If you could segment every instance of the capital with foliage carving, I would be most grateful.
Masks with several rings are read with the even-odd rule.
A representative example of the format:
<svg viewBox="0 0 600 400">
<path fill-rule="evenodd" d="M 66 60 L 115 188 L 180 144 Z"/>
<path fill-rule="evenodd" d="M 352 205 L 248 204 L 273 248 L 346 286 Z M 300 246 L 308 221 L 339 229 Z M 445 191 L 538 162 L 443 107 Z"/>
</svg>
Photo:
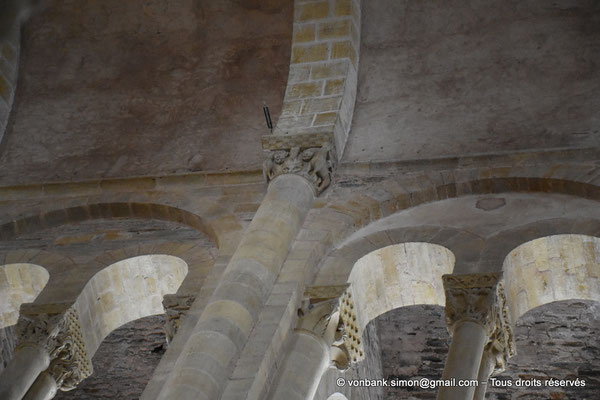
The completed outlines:
<svg viewBox="0 0 600 400">
<path fill-rule="evenodd" d="M 346 370 L 351 364 L 364 360 L 364 352 L 360 333 L 352 299 L 351 288 L 347 285 L 340 286 L 319 286 L 306 288 L 304 305 L 300 312 L 301 317 L 298 323 L 298 329 L 309 331 L 324 340 L 330 351 L 332 364 L 341 370 Z"/>
<path fill-rule="evenodd" d="M 502 273 L 485 273 L 481 274 L 443 275 L 443 280 L 446 298 L 446 321 L 451 334 L 459 323 L 466 321 L 474 322 L 483 326 L 487 330 L 488 340 L 484 349 L 489 359 L 494 360 L 494 372 L 500 372 L 504 370 L 508 359 L 515 354 L 514 338 L 510 321 L 502 279 Z"/>
<path fill-rule="evenodd" d="M 17 347 L 31 346 L 43 349 L 49 355 L 50 363 L 46 372 L 53 377 L 59 389 L 63 391 L 73 390 L 84 379 L 92 374 L 92 364 L 83 337 L 78 313 L 73 306 L 64 310 L 64 305 L 48 305 L 38 306 L 31 304 L 22 307 L 17 329 L 19 336 L 19 343 Z"/>
</svg>

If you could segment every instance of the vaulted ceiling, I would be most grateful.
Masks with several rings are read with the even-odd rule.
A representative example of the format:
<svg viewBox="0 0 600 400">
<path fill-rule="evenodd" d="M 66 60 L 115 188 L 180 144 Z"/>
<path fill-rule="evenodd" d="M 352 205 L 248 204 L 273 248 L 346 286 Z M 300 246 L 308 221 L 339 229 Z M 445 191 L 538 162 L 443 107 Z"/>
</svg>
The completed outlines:
<svg viewBox="0 0 600 400">
<path fill-rule="evenodd" d="M 237 170 L 260 167 L 262 160 L 260 137 L 267 133 L 262 108 L 265 101 L 276 119 L 283 100 L 289 65 L 292 30 L 292 2 L 275 0 L 261 1 L 166 1 L 73 0 L 51 2 L 46 9 L 27 23 L 23 32 L 21 65 L 16 99 L 0 155 L 0 184 L 129 176 L 143 176 L 192 171 Z"/>
<path fill-rule="evenodd" d="M 266 101 L 276 121 L 285 91 L 290 54 L 293 6 L 291 1 L 184 1 L 175 3 L 164 1 L 73 1 L 53 2 L 25 26 L 17 95 L 8 129 L 0 149 L 1 184 L 163 174 L 193 171 L 260 169 L 262 155 L 259 138 L 267 132 L 261 108 Z M 394 0 L 370 0 L 363 3 L 358 98 L 344 161 L 406 160 L 525 150 L 590 147 L 600 145 L 600 6 L 597 1 L 542 1 L 415 2 Z"/>
<path fill-rule="evenodd" d="M 361 47 L 358 94 L 352 130 L 344 159 L 348 161 L 408 160 L 525 150 L 598 146 L 600 141 L 600 4 L 596 1 L 549 1 L 539 0 L 481 1 L 436 1 L 371 0 L 363 2 Z"/>
</svg>

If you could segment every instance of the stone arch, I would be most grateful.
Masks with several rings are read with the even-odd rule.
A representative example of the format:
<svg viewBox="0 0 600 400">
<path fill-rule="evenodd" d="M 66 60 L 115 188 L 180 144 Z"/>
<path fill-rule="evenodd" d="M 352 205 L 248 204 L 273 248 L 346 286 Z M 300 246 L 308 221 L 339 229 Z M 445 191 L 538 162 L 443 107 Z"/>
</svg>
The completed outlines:
<svg viewBox="0 0 600 400">
<path fill-rule="evenodd" d="M 181 285 L 178 289 L 177 293 L 195 295 L 205 279 L 215 262 L 216 256 L 214 248 L 207 247 L 204 243 L 192 242 L 180 243 L 168 242 L 157 245 L 153 244 L 142 244 L 132 247 L 106 252 L 92 261 L 91 268 L 99 268 L 102 266 L 115 264 L 128 258 L 156 254 L 166 255 L 176 257 L 184 261 L 187 266 L 187 273 Z"/>
<path fill-rule="evenodd" d="M 352 296 L 358 322 L 359 332 L 363 331 L 369 322 L 378 316 L 397 308 L 421 304 L 445 305 L 445 296 L 441 276 L 452 272 L 455 260 L 454 254 L 446 248 L 435 244 L 419 242 L 413 242 L 387 246 L 371 252 L 358 260 L 354 265 L 348 280 L 351 285 Z"/>
<path fill-rule="evenodd" d="M 39 265 L 28 263 L 14 263 L 10 264 L 0 265 L 0 329 L 17 324 L 21 304 L 32 302 L 39 294 L 45 286 L 49 278 L 49 274 L 47 270 Z"/>
<path fill-rule="evenodd" d="M 332 394 L 326 399 L 329 400 L 348 400 L 348 398 L 346 396 L 339 392 L 337 392 Z"/>
<path fill-rule="evenodd" d="M 11 250 L 0 252 L 0 265 L 16 263 L 26 263 L 39 265 L 44 267 L 49 273 L 51 275 L 55 269 L 66 265 L 69 266 L 74 266 L 76 265 L 72 259 L 61 254 L 38 249 L 21 249 L 17 250 Z"/>
<path fill-rule="evenodd" d="M 16 306 L 14 317 L 18 319 L 19 309 L 20 305 L 24 303 L 34 302 L 38 301 L 42 298 L 48 283 L 54 272 L 65 267 L 75 267 L 76 264 L 69 258 L 60 254 L 36 249 L 21 249 L 19 250 L 12 250 L 0 252 L 0 265 L 7 265 L 11 264 L 18 265 L 31 265 L 36 266 L 42 269 L 41 277 L 43 278 L 43 284 L 35 294 L 35 296 L 25 296 L 27 299 L 18 304 L 12 303 L 15 308 Z M 0 300 L 0 305 L 4 303 Z M 17 322 L 16 319 L 13 324 Z"/>
<path fill-rule="evenodd" d="M 218 237 L 213 228 L 205 219 L 193 213 L 177 207 L 162 204 L 133 202 L 109 202 L 80 205 L 41 212 L 37 214 L 17 219 L 0 225 L 0 240 L 9 240 L 20 234 L 25 234 L 51 228 L 70 223 L 77 223 L 97 219 L 124 219 L 128 218 L 153 219 L 180 223 L 191 227 L 205 234 L 218 245 Z"/>
<path fill-rule="evenodd" d="M 584 235 L 567 234 L 542 237 L 523 244 L 511 251 L 505 259 L 503 266 L 508 307 L 512 323 L 516 322 L 518 318 L 533 308 L 549 303 L 557 301 L 578 299 L 600 301 L 600 238 Z"/>
<path fill-rule="evenodd" d="M 173 256 L 154 254 L 125 259 L 109 266 L 100 271 L 91 279 L 75 302 L 74 307 L 79 314 L 84 339 L 91 358 L 104 338 L 113 330 L 131 321 L 148 316 L 164 313 L 162 302 L 164 295 L 175 293 L 181 284 L 187 273 L 187 264 L 181 259 Z"/>
<path fill-rule="evenodd" d="M 275 126 L 274 135 L 293 134 L 320 134 L 331 138 L 335 145 L 337 158 L 341 159 L 350 129 L 358 85 L 358 65 L 360 49 L 361 0 L 351 0 L 342 5 L 333 0 L 329 0 L 317 4 L 295 1 L 292 48 L 288 79 L 281 115 Z"/>
<path fill-rule="evenodd" d="M 483 249 L 485 242 L 482 238 L 468 232 L 452 228 L 437 226 L 423 226 L 417 227 L 384 229 L 366 235 L 357 239 L 349 241 L 339 248 L 331 252 L 324 260 L 315 278 L 315 285 L 329 285 L 345 283 L 350 277 L 356 263 L 363 257 L 382 248 L 389 246 L 406 243 L 422 243 L 447 248 L 453 255 L 452 265 L 457 259 L 466 260 L 478 256 L 478 252 L 471 254 L 461 244 L 469 243 L 469 249 Z"/>
<path fill-rule="evenodd" d="M 580 218 L 573 219 L 567 218 L 553 218 L 550 219 L 522 225 L 515 228 L 503 231 L 487 239 L 485 246 L 481 253 L 481 258 L 478 262 L 483 269 L 478 272 L 486 272 L 499 271 L 509 255 L 512 252 L 521 245 L 535 240 L 539 238 L 561 235 L 571 235 L 600 236 L 600 220 L 588 218 L 584 219 Z"/>
<path fill-rule="evenodd" d="M 384 246 L 396 243 L 420 241 L 442 245 L 452 251 L 456 257 L 455 273 L 469 273 L 499 271 L 507 254 L 524 241 L 555 234 L 577 234 L 600 235 L 600 213 L 596 201 L 584 198 L 575 198 L 561 194 L 511 193 L 503 193 L 501 199 L 507 208 L 503 212 L 489 211 L 476 207 L 480 199 L 488 199 L 487 195 L 468 195 L 430 202 L 399 211 L 385 217 L 377 217 L 375 221 L 358 229 L 354 226 L 337 233 L 324 244 L 308 239 L 314 236 L 323 236 L 323 229 L 336 229 L 336 223 L 329 220 L 328 215 L 321 218 L 320 230 L 304 228 L 300 238 L 307 238 L 300 248 L 304 251 L 312 246 L 323 254 L 320 259 L 316 256 L 312 257 L 316 284 L 341 284 L 356 260 L 371 251 Z M 342 214 L 336 213 L 336 221 L 349 221 Z M 582 218 L 582 210 L 586 210 L 586 219 Z M 511 218 L 504 217 L 508 211 Z"/>
<path fill-rule="evenodd" d="M 362 194 L 348 197 L 345 192 L 333 199 L 325 208 L 328 214 L 332 212 L 348 216 L 353 226 L 353 230 L 357 230 L 366 226 L 371 223 L 400 211 L 428 203 L 473 195 L 481 195 L 515 193 L 528 193 L 561 194 L 592 200 L 600 201 L 600 187 L 593 184 L 572 180 L 533 176 L 508 176 L 488 177 L 480 179 L 472 179 L 463 181 L 451 179 L 445 183 L 439 183 L 427 176 L 417 177 L 408 182 L 397 182 L 392 179 L 382 179 L 378 185 L 372 188 L 373 196 Z M 341 224 L 348 220 L 338 215 L 336 226 L 343 229 Z M 481 174 L 492 175 L 486 171 L 480 171 Z"/>
<path fill-rule="evenodd" d="M 350 190 L 354 184 L 348 181 L 349 190 L 344 188 L 344 177 L 340 175 L 337 191 L 330 193 L 327 203 L 321 207 L 313 209 L 308 215 L 302 230 L 282 270 L 282 276 L 288 279 L 296 279 L 292 269 L 297 268 L 298 260 L 302 259 L 304 254 L 310 254 L 310 258 L 306 260 L 306 282 L 309 284 L 314 281 L 318 284 L 333 284 L 329 279 L 325 279 L 321 270 L 334 261 L 330 257 L 344 246 L 349 239 L 368 226 L 385 218 L 415 207 L 444 200 L 477 195 L 522 194 L 566 195 L 578 199 L 600 201 L 600 187 L 593 184 L 579 181 L 577 176 L 561 175 L 561 179 L 544 177 L 539 175 L 553 176 L 551 171 L 546 174 L 532 167 L 524 166 L 514 170 L 475 169 L 466 179 L 451 175 L 441 181 L 427 174 L 417 177 L 404 180 L 383 177 L 369 181 L 375 181 L 368 194 L 352 195 Z M 365 242 L 356 246 L 371 246 L 371 250 L 377 248 Z M 348 269 L 347 263 L 354 264 L 348 260 L 342 261 Z M 343 282 L 343 277 L 339 276 L 337 282 Z M 457 262 L 462 262 L 461 257 L 457 255 Z M 472 175 L 484 177 L 474 179 Z M 315 237 L 321 238 L 316 242 Z M 380 240 L 374 236 L 373 240 Z M 364 250 L 363 255 L 369 252 Z M 429 239 L 416 239 L 426 241 Z M 514 173 L 519 175 L 509 176 Z"/>
</svg>

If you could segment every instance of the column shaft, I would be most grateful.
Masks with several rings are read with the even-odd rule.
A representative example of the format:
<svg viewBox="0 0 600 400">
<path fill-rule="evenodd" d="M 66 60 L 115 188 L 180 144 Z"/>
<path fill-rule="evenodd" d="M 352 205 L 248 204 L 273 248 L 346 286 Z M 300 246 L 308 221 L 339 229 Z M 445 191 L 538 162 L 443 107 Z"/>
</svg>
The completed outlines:
<svg viewBox="0 0 600 400">
<path fill-rule="evenodd" d="M 482 358 L 480 367 L 478 377 L 479 384 L 475 391 L 473 400 L 484 400 L 488 382 L 489 378 L 494 370 L 495 362 L 495 358 L 488 352 L 484 352 Z"/>
<path fill-rule="evenodd" d="M 455 327 L 446 363 L 443 374 L 443 379 L 450 379 L 455 378 L 457 385 L 459 380 L 473 380 L 477 379 L 478 374 L 484 347 L 487 341 L 487 333 L 485 328 L 481 325 L 477 323 L 469 321 L 461 321 Z M 436 400 L 472 400 L 474 395 L 475 390 L 475 386 L 454 387 L 440 387 Z"/>
<path fill-rule="evenodd" d="M 328 346 L 323 338 L 317 336 L 311 332 L 303 330 L 299 330 L 293 333 L 291 344 L 291 349 L 286 355 L 285 361 L 279 371 L 279 375 L 274 384 L 274 388 L 269 398 L 271 400 L 312 400 L 317 389 L 320 378 L 329 363 L 329 355 Z"/>
<path fill-rule="evenodd" d="M 28 391 L 23 400 L 49 400 L 53 398 L 56 394 L 58 389 L 56 382 L 52 376 L 46 372 L 42 372 L 38 377 Z"/>
<path fill-rule="evenodd" d="M 276 177 L 270 184 L 266 195 L 223 274 L 220 282 L 203 312 L 158 398 L 163 400 L 180 399 L 219 399 L 230 372 L 246 341 L 269 294 L 292 243 L 295 238 L 314 199 L 314 187 L 304 178 L 290 173 Z"/>
<path fill-rule="evenodd" d="M 50 361 L 49 356 L 45 350 L 41 348 L 33 346 L 25 346 L 18 349 L 10 362 L 0 376 L 0 399 L 5 400 L 21 400 L 41 372 L 45 370 L 49 365 Z"/>
</svg>

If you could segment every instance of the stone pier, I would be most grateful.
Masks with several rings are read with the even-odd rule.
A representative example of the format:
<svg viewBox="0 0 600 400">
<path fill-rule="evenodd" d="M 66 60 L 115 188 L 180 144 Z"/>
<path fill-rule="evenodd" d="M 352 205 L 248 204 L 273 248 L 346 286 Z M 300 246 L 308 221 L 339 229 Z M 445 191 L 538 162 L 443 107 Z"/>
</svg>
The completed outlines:
<svg viewBox="0 0 600 400">
<path fill-rule="evenodd" d="M 269 185 L 267 193 L 222 276 L 221 280 L 187 342 L 182 353 L 158 398 L 163 399 L 219 398 L 223 391 L 234 364 L 247 340 L 268 297 L 290 248 L 316 196 L 330 185 L 335 159 L 331 135 L 302 134 L 285 136 L 268 136 L 263 139 L 263 147 L 267 152 L 267 158 L 264 164 L 264 173 Z"/>
<path fill-rule="evenodd" d="M 513 338 L 505 302 L 505 296 L 500 273 L 480 274 L 444 275 L 443 279 L 446 297 L 446 320 L 452 339 L 442 379 L 455 379 L 457 386 L 440 387 L 437 400 L 462 400 L 483 399 L 488 378 L 495 369 L 502 369 L 510 355 L 514 354 Z M 467 385 L 466 380 L 473 383 Z"/>
</svg>

